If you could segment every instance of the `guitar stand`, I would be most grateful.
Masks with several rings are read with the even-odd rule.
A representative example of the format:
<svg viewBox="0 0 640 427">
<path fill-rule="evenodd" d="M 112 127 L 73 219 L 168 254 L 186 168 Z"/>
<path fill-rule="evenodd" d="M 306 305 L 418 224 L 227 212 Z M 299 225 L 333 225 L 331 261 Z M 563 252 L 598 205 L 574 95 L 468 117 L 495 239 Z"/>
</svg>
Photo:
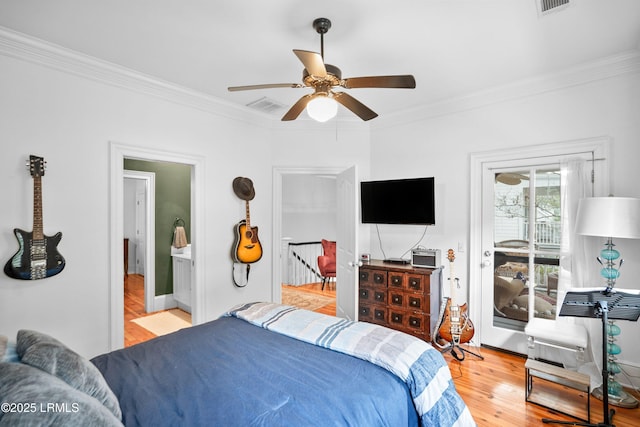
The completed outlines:
<svg viewBox="0 0 640 427">
<path fill-rule="evenodd" d="M 478 358 L 482 360 L 484 360 L 484 356 L 481 355 L 477 353 L 473 352 L 458 345 L 457 348 L 462 351 L 459 356 L 456 352 L 456 346 L 452 346 L 450 351 L 453 357 L 460 361 L 463 361 L 465 357 L 465 353 L 469 354 Z"/>
<path fill-rule="evenodd" d="M 440 346 L 434 340 L 434 345 L 438 347 L 442 353 L 449 351 L 454 358 L 460 362 L 464 361 L 465 357 L 465 353 L 469 354 L 478 358 L 481 360 L 484 360 L 484 356 L 469 350 L 463 347 L 458 343 L 450 343 L 445 346 Z M 460 353 L 456 352 L 460 349 Z"/>
<path fill-rule="evenodd" d="M 640 293 L 631 293 L 617 292 L 608 287 L 603 290 L 575 292 L 567 292 L 559 316 L 600 318 L 602 322 L 602 367 L 603 413 L 604 419 L 602 423 L 595 423 L 555 420 L 543 418 L 542 422 L 546 424 L 550 423 L 564 425 L 595 427 L 615 427 L 612 420 L 615 413 L 615 409 L 609 409 L 608 398 L 608 381 L 609 377 L 607 351 L 607 327 L 608 319 L 615 319 L 637 321 L 640 316 Z"/>
</svg>

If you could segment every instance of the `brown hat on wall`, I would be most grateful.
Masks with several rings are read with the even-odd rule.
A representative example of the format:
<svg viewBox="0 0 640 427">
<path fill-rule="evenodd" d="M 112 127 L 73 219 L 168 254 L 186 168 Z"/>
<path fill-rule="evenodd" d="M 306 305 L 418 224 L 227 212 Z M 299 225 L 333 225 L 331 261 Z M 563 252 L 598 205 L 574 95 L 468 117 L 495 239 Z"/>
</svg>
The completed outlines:
<svg viewBox="0 0 640 427">
<path fill-rule="evenodd" d="M 252 180 L 248 178 L 244 177 L 236 177 L 233 181 L 233 190 L 237 197 L 243 200 L 247 201 L 252 200 L 255 196 L 255 191 Z"/>
</svg>

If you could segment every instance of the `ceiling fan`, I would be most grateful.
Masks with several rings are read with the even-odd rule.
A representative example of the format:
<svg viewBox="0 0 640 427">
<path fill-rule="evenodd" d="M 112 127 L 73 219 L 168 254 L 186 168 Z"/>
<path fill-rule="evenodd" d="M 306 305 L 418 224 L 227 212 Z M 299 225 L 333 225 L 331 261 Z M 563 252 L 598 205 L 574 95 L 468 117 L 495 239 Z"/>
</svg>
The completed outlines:
<svg viewBox="0 0 640 427">
<path fill-rule="evenodd" d="M 415 78 L 411 75 L 398 75 L 343 78 L 341 70 L 336 66 L 324 63 L 324 35 L 331 27 L 331 21 L 326 18 L 319 18 L 314 20 L 313 27 L 321 36 L 321 53 L 293 49 L 294 53 L 304 66 L 302 78 L 302 83 L 285 83 L 236 86 L 228 87 L 228 91 L 238 91 L 260 89 L 289 87 L 290 88 L 303 88 L 308 87 L 314 89 L 313 93 L 305 95 L 298 100 L 280 120 L 285 121 L 295 120 L 305 108 L 311 117 L 319 121 L 325 121 L 335 116 L 337 112 L 337 106 L 336 102 L 344 106 L 365 121 L 372 119 L 379 115 L 346 92 L 332 90 L 337 87 L 349 89 L 358 88 L 408 88 L 412 89 L 416 87 Z"/>
<path fill-rule="evenodd" d="M 495 176 L 495 181 L 508 185 L 518 185 L 524 180 L 529 180 L 529 177 L 525 175 L 517 173 L 497 173 Z"/>
</svg>

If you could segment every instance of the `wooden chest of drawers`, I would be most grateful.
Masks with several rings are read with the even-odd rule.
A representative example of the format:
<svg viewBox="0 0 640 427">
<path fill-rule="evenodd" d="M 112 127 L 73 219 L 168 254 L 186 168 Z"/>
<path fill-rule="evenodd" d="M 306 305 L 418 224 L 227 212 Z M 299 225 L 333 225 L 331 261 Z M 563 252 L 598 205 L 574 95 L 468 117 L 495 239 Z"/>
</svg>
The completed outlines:
<svg viewBox="0 0 640 427">
<path fill-rule="evenodd" d="M 440 289 L 440 269 L 415 268 L 409 265 L 385 263 L 378 260 L 372 260 L 359 268 L 359 320 L 378 324 L 408 333 L 427 341 L 431 341 L 431 332 L 435 326 L 438 318 L 440 303 L 439 293 Z"/>
</svg>

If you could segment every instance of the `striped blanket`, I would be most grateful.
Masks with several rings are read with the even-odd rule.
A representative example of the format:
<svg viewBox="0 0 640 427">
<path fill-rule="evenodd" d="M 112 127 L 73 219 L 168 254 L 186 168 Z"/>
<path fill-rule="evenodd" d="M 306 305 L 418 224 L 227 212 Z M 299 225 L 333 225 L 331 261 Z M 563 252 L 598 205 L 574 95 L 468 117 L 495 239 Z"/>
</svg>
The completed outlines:
<svg viewBox="0 0 640 427">
<path fill-rule="evenodd" d="M 442 355 L 427 343 L 409 335 L 387 328 L 363 322 L 356 322 L 275 303 L 258 302 L 240 305 L 231 309 L 225 316 L 232 316 L 246 321 L 258 326 L 299 340 L 340 352 L 371 362 L 393 373 L 405 382 L 409 389 L 422 425 L 452 426 L 463 427 L 476 425 L 466 405 L 456 391 L 449 369 Z"/>
</svg>

